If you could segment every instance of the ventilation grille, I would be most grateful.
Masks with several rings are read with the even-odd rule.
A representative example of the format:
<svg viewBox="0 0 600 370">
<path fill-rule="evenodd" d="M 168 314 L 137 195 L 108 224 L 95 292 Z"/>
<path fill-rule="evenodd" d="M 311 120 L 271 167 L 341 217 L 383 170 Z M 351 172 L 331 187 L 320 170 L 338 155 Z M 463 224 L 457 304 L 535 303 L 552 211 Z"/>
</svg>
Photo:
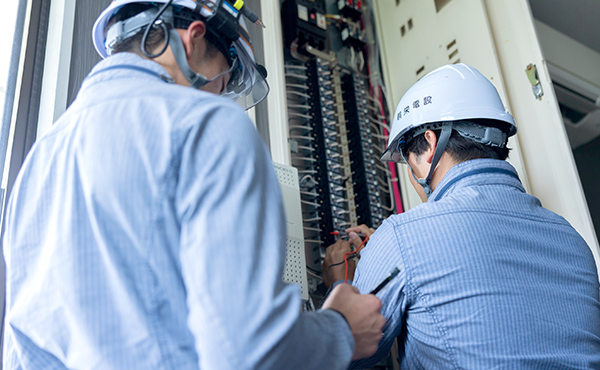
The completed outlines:
<svg viewBox="0 0 600 370">
<path fill-rule="evenodd" d="M 290 168 L 279 164 L 274 164 L 276 176 L 280 184 L 297 188 L 299 187 L 298 181 L 298 177 L 297 173 Z"/>
<path fill-rule="evenodd" d="M 400 31 L 401 37 L 404 37 L 407 33 L 409 31 L 413 29 L 414 25 L 412 18 L 411 18 L 405 23 L 407 24 L 402 24 L 400 27 Z"/>
<path fill-rule="evenodd" d="M 287 227 L 286 256 L 283 278 L 285 282 L 299 285 L 302 299 L 308 300 L 308 287 L 306 267 L 305 246 L 302 225 L 302 214 L 300 193 L 297 169 L 276 163 L 273 163 L 276 175 L 280 184 L 285 213 Z"/>
<path fill-rule="evenodd" d="M 284 271 L 284 281 L 289 283 L 298 284 L 301 288 L 301 295 L 304 297 L 308 295 L 306 282 L 306 269 L 304 263 L 304 244 L 299 240 L 292 238 L 288 238 L 286 249 L 287 249 L 285 266 Z"/>
<path fill-rule="evenodd" d="M 448 57 L 448 58 L 453 64 L 460 63 L 459 49 L 458 48 L 456 39 L 454 39 L 447 45 Z"/>
</svg>

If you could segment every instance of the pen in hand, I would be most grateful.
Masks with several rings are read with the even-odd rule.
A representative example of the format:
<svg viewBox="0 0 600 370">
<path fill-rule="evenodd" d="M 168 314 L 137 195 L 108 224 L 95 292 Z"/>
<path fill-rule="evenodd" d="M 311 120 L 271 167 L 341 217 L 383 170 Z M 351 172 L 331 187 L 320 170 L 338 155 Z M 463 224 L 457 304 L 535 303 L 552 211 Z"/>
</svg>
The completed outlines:
<svg viewBox="0 0 600 370">
<path fill-rule="evenodd" d="M 385 279 L 375 288 L 369 293 L 374 295 L 376 294 L 386 286 L 393 278 L 399 274 L 400 270 L 398 267 L 395 267 Z"/>
</svg>

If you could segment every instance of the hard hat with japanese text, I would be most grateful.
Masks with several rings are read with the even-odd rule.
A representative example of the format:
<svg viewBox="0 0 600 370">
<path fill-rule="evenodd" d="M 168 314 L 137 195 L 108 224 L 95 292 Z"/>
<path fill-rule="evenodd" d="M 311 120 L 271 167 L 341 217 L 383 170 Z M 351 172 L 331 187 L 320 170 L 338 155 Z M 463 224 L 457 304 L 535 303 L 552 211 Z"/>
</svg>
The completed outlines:
<svg viewBox="0 0 600 370">
<path fill-rule="evenodd" d="M 413 137 L 422 133 L 429 129 L 441 128 L 442 123 L 462 121 L 453 125 L 452 129 L 456 130 L 462 135 L 478 142 L 488 145 L 501 147 L 505 146 L 507 138 L 515 134 L 517 130 L 514 118 L 505 109 L 498 93 L 493 84 L 476 69 L 465 64 L 453 64 L 443 66 L 429 73 L 413 85 L 402 97 L 395 112 L 387 148 L 380 160 L 385 161 L 405 162 L 401 152 L 402 147 Z M 468 123 L 468 120 L 479 120 L 498 123 L 492 127 L 487 127 Z M 410 137 L 405 137 L 407 133 L 411 133 Z"/>
</svg>

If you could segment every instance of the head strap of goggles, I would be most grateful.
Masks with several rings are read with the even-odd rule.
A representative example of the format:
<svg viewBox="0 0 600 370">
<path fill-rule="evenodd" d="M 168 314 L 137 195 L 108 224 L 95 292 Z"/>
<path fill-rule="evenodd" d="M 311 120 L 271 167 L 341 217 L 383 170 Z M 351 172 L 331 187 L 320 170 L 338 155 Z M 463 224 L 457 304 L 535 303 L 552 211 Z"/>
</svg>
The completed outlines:
<svg viewBox="0 0 600 370">
<path fill-rule="evenodd" d="M 163 54 L 167 46 L 171 46 L 176 61 L 180 69 L 192 87 L 198 89 L 223 75 L 240 68 L 240 62 L 236 53 L 230 53 L 231 43 L 239 37 L 239 12 L 237 18 L 226 12 L 218 11 L 219 7 L 213 10 L 213 15 L 207 19 L 200 16 L 200 7 L 192 11 L 171 5 L 173 0 L 171 0 L 159 8 L 155 7 L 151 8 L 123 21 L 116 22 L 107 32 L 106 45 L 109 56 L 117 46 L 128 38 L 133 36 L 146 26 L 141 47 L 143 53 L 149 58 L 154 58 Z M 227 59 L 231 68 L 209 80 L 204 76 L 193 71 L 189 66 L 181 38 L 175 29 L 176 24 L 188 22 L 188 24 L 196 20 L 204 20 L 207 24 L 207 29 L 212 34 L 206 38 L 219 49 Z M 165 46 L 158 54 L 149 54 L 145 48 L 145 42 L 150 29 L 157 26 L 162 28 L 165 38 Z M 177 11 L 177 16 L 174 16 L 174 7 Z M 220 0 L 218 5 L 222 4 L 224 0 Z"/>
</svg>

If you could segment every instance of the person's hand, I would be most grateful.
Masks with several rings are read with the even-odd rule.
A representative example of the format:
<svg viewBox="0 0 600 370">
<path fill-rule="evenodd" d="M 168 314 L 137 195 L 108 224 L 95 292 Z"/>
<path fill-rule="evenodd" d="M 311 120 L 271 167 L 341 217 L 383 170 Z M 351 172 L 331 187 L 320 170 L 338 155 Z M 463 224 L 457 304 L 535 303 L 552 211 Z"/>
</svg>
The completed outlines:
<svg viewBox="0 0 600 370">
<path fill-rule="evenodd" d="M 329 289 L 336 281 L 345 279 L 345 273 L 344 254 L 352 251 L 350 243 L 340 239 L 334 244 L 329 246 L 326 250 L 326 255 L 322 264 L 322 274 L 325 286 L 326 285 Z M 354 276 L 354 272 L 356 268 L 356 261 L 349 255 L 347 256 L 348 268 L 348 279 L 352 280 Z"/>
<path fill-rule="evenodd" d="M 324 309 L 332 309 L 337 311 L 344 315 L 349 325 L 353 335 L 355 343 L 355 348 L 352 360 L 356 360 L 369 357 L 375 354 L 379 343 L 382 338 L 382 329 L 385 323 L 385 319 L 380 312 L 382 305 L 378 297 L 369 294 L 365 295 L 361 295 L 356 287 L 346 284 L 340 284 L 334 288 L 322 307 Z"/>
<path fill-rule="evenodd" d="M 371 228 L 364 224 L 354 227 L 349 228 L 344 231 L 349 234 L 349 242 L 353 244 L 357 249 L 362 244 L 363 240 L 359 237 L 358 233 L 361 233 L 370 238 L 372 234 L 375 234 L 375 229 Z"/>
</svg>

